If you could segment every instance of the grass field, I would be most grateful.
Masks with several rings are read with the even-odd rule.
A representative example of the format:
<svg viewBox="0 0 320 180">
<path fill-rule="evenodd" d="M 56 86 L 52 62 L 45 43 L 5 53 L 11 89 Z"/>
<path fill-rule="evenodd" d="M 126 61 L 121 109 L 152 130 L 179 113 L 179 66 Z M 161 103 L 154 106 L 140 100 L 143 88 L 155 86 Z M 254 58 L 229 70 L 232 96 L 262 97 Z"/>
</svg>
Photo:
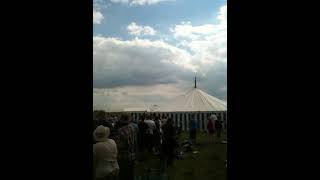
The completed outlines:
<svg viewBox="0 0 320 180">
<path fill-rule="evenodd" d="M 227 152 L 227 145 L 219 143 L 215 144 L 210 143 L 208 138 L 208 134 L 202 133 L 197 133 L 197 140 L 200 146 L 196 146 L 194 150 L 199 152 L 198 154 L 194 154 L 191 152 L 186 153 L 184 160 L 175 160 L 174 164 L 168 171 L 170 179 L 179 180 L 199 180 L 197 179 L 206 180 L 212 179 L 219 180 L 227 180 L 227 170 L 225 161 Z M 138 164 L 136 170 L 136 175 L 142 174 L 145 168 L 149 168 L 160 169 L 160 161 L 156 158 L 152 156 L 148 156 L 146 160 Z M 180 140 L 180 142 L 188 138 L 188 133 L 182 133 Z M 224 133 L 221 138 L 221 140 L 226 140 L 226 133 Z"/>
</svg>

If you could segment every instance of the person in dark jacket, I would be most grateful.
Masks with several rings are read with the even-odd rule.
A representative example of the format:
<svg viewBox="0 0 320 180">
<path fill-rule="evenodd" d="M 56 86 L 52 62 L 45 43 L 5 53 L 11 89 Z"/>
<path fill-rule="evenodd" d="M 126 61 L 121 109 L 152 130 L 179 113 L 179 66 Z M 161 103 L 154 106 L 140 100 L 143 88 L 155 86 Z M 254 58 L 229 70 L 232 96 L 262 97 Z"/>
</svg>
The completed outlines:
<svg viewBox="0 0 320 180">
<path fill-rule="evenodd" d="M 217 138 L 220 139 L 222 130 L 222 122 L 220 118 L 219 120 L 215 121 L 216 123 L 215 122 L 215 126 L 217 133 Z"/>
<path fill-rule="evenodd" d="M 173 127 L 173 123 L 172 118 L 169 118 L 165 125 L 163 127 L 163 134 L 162 153 L 162 157 L 166 162 L 167 167 L 173 164 L 173 161 L 175 157 L 175 153 L 176 139 L 176 131 L 174 125 Z"/>
<path fill-rule="evenodd" d="M 197 122 L 196 122 L 194 114 L 191 114 L 191 118 L 189 123 L 190 139 L 192 141 L 193 145 L 196 145 L 196 140 L 197 126 Z"/>
<path fill-rule="evenodd" d="M 140 149 L 143 153 L 147 147 L 147 131 L 149 127 L 148 126 L 144 121 L 145 121 L 145 116 L 143 115 L 142 114 L 140 122 L 138 124 L 139 131 L 138 133 L 138 137 L 139 151 Z"/>
</svg>

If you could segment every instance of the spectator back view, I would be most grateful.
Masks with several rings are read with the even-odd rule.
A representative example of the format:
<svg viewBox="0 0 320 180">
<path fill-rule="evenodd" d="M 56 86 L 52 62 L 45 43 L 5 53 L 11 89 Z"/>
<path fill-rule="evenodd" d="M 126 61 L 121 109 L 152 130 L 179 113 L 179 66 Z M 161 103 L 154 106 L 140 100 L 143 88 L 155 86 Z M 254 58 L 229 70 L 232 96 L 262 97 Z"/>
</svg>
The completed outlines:
<svg viewBox="0 0 320 180">
<path fill-rule="evenodd" d="M 191 114 L 191 118 L 189 123 L 190 139 L 195 146 L 196 143 L 196 139 L 197 125 L 194 115 L 195 114 Z"/>
<path fill-rule="evenodd" d="M 114 140 L 108 138 L 110 131 L 108 127 L 103 127 L 105 126 L 99 125 L 94 132 L 94 138 L 97 142 L 97 143 L 93 145 L 93 155 L 94 177 L 96 180 L 109 179 L 117 179 L 118 174 L 119 170 L 119 166 L 117 160 L 117 155 L 118 153 L 117 146 Z"/>
<path fill-rule="evenodd" d="M 129 127 L 130 117 L 128 114 L 123 114 L 120 118 L 118 133 L 115 136 L 115 140 L 118 146 L 119 155 L 118 156 L 118 161 L 120 168 L 119 179 L 122 180 L 127 180 L 134 179 L 134 163 L 136 159 L 136 154 L 137 144 L 135 135 L 135 130 L 130 125 Z"/>
</svg>

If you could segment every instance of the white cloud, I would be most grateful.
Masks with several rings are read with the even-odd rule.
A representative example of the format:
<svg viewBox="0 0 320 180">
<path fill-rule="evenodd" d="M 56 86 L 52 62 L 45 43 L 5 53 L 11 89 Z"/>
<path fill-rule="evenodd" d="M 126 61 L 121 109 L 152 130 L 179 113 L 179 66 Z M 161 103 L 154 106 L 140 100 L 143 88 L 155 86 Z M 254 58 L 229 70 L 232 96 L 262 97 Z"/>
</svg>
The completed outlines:
<svg viewBox="0 0 320 180">
<path fill-rule="evenodd" d="M 125 85 L 136 85 L 134 84 L 142 85 L 175 83 L 191 72 L 195 70 L 195 66 L 192 65 L 190 54 L 184 50 L 173 46 L 162 41 L 153 41 L 146 39 L 141 39 L 137 38 L 132 40 L 123 41 L 115 38 L 97 37 L 97 36 L 93 38 L 93 67 L 94 87 L 102 88 L 105 87 L 113 87 Z"/>
<path fill-rule="evenodd" d="M 162 40 L 156 40 L 152 41 L 147 39 L 142 39 L 136 38 L 132 40 L 123 41 L 118 39 L 97 36 L 93 38 L 94 70 L 94 76 L 97 87 L 104 87 L 108 84 L 115 86 L 123 85 L 127 83 L 148 84 L 166 83 L 175 81 L 175 79 L 182 79 L 176 77 L 186 72 L 182 71 L 195 72 L 206 77 L 215 66 L 220 63 L 219 67 L 226 70 L 227 56 L 227 35 L 226 26 L 227 16 L 226 5 L 220 9 L 218 16 L 219 23 L 215 24 L 206 24 L 198 26 L 194 26 L 189 22 L 178 24 L 172 31 L 176 38 L 178 46 L 174 46 Z M 152 30 L 146 30 L 148 26 L 140 26 L 133 22 L 127 28 L 130 34 L 138 36 L 149 34 L 153 34 Z M 128 66 L 126 65 L 130 64 L 130 72 L 124 72 L 123 68 Z M 111 82 L 113 78 L 119 82 Z M 149 80 L 142 80 L 145 76 Z M 186 30 L 182 31 L 185 26 Z M 141 80 L 136 79 L 138 76 Z M 114 74 L 122 74 L 117 76 Z M 190 38 L 185 38 L 189 36 Z"/>
<path fill-rule="evenodd" d="M 191 22 L 181 22 L 181 24 L 177 25 L 176 24 L 173 30 L 171 27 L 170 31 L 174 33 L 174 37 L 177 38 L 179 38 L 190 39 L 190 40 L 199 38 L 201 36 L 214 33 L 215 26 L 211 24 L 207 24 L 199 26 L 192 26 Z"/>
<path fill-rule="evenodd" d="M 221 7 L 217 17 L 219 23 L 206 24 L 198 26 L 194 26 L 189 22 L 182 22 L 170 29 L 177 41 L 180 47 L 189 49 L 192 55 L 192 62 L 198 66 L 198 72 L 205 74 L 218 62 L 222 62 L 226 64 L 227 60 L 227 5 Z"/>
<path fill-rule="evenodd" d="M 170 33 L 164 37 L 176 40 L 172 41 L 141 39 L 137 37 L 157 34 L 163 35 L 151 28 L 152 27 L 138 25 L 134 22 L 128 25 L 127 29 L 130 34 L 136 37 L 130 40 L 123 40 L 115 38 L 99 36 L 93 36 L 93 66 L 94 104 L 97 106 L 105 106 L 113 97 L 112 102 L 125 101 L 134 104 L 154 102 L 161 103 L 184 92 L 193 86 L 193 77 L 196 70 L 199 81 L 198 86 L 208 91 L 209 93 L 222 99 L 226 99 L 227 83 L 227 8 L 225 6 L 220 8 L 217 18 L 219 22 L 195 26 L 190 22 L 183 22 L 173 27 Z"/>
<path fill-rule="evenodd" d="M 227 6 L 225 5 L 226 6 L 222 6 L 220 9 L 219 13 L 218 18 L 220 21 L 220 23 L 226 26 L 227 24 Z"/>
<path fill-rule="evenodd" d="M 111 0 L 111 2 L 116 3 L 128 4 L 132 6 L 137 6 L 150 5 L 154 5 L 162 2 L 169 1 L 175 1 L 173 0 Z"/>
<path fill-rule="evenodd" d="M 152 36 L 156 34 L 157 32 L 152 27 L 148 26 L 140 26 L 138 25 L 134 22 L 133 22 L 127 26 L 127 31 L 128 29 L 129 34 L 136 36 L 143 36 L 141 35 L 148 36 Z"/>
<path fill-rule="evenodd" d="M 103 14 L 101 12 L 94 8 L 93 11 L 93 24 L 101 24 L 101 23 L 104 18 Z"/>
<path fill-rule="evenodd" d="M 111 2 L 116 3 L 121 3 L 125 4 L 129 2 L 129 0 L 111 0 Z"/>
</svg>

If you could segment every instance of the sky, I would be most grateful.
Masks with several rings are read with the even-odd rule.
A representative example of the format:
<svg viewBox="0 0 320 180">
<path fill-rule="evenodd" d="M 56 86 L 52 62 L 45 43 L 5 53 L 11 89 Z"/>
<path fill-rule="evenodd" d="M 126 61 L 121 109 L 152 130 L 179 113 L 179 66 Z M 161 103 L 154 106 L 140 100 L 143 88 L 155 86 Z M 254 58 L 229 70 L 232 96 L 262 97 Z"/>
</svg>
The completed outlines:
<svg viewBox="0 0 320 180">
<path fill-rule="evenodd" d="M 194 85 L 194 77 L 197 76 L 197 86 L 211 95 L 223 100 L 227 100 L 227 0 L 202 0 L 198 1 L 188 0 L 93 0 L 93 101 L 94 109 L 106 108 L 111 104 L 125 102 L 129 105 L 145 104 L 149 105 L 156 104 L 164 104 L 173 98 L 189 91 Z"/>
</svg>

